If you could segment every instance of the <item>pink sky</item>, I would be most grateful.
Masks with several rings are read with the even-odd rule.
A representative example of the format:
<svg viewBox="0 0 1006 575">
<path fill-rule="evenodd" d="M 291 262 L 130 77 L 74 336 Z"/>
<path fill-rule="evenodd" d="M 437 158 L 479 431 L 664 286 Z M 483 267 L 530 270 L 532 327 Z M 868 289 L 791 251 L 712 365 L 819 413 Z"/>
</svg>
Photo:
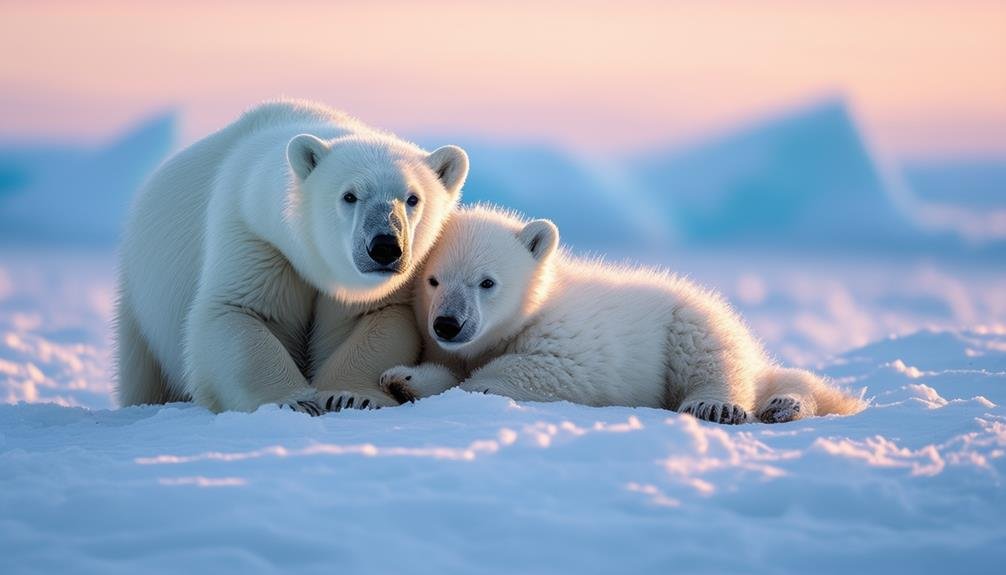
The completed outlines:
<svg viewBox="0 0 1006 575">
<path fill-rule="evenodd" d="M 183 111 L 183 139 L 190 140 L 221 126 L 254 102 L 281 95 L 313 98 L 341 107 L 369 122 L 402 133 L 442 133 L 543 140 L 592 152 L 621 152 L 691 139 L 758 115 L 823 96 L 844 94 L 878 146 L 898 156 L 983 155 L 1006 156 L 1006 1 L 856 1 L 510 2 L 500 4 L 449 2 L 169 2 L 0 2 L 0 139 L 24 136 L 103 140 L 154 111 L 175 107 Z"/>
</svg>

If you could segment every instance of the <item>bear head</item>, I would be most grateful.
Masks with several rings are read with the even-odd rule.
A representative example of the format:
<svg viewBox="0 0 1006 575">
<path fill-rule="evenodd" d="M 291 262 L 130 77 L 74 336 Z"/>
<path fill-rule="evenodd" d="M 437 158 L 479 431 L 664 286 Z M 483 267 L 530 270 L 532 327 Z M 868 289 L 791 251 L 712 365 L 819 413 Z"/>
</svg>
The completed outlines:
<svg viewBox="0 0 1006 575">
<path fill-rule="evenodd" d="M 483 207 L 461 209 L 451 215 L 417 282 L 415 301 L 418 323 L 426 338 L 445 351 L 467 357 L 480 355 L 519 330 L 547 298 L 553 275 L 553 265 L 559 242 L 557 226 L 547 220 L 526 221 L 512 213 Z"/>
<path fill-rule="evenodd" d="M 469 165 L 467 154 L 457 146 L 444 146 L 430 153 L 399 139 L 381 134 L 351 135 L 325 140 L 310 134 L 301 134 L 289 141 L 287 155 L 293 181 L 287 202 L 286 221 L 296 221 L 301 246 L 309 252 L 304 274 L 317 288 L 342 301 L 363 302 L 378 300 L 406 284 L 435 241 L 447 216 L 457 204 Z"/>
</svg>

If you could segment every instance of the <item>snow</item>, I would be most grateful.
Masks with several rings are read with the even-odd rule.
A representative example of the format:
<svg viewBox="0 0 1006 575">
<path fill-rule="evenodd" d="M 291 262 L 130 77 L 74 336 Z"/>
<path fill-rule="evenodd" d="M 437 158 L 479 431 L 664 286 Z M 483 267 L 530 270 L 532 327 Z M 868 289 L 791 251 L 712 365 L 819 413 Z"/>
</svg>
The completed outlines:
<svg viewBox="0 0 1006 575">
<path fill-rule="evenodd" d="M 555 219 L 574 248 L 662 264 L 726 294 L 775 356 L 791 364 L 817 369 L 871 401 L 863 414 L 774 425 L 718 426 L 662 410 L 526 403 L 456 391 L 398 408 L 310 417 L 265 406 L 254 413 L 213 414 L 189 404 L 114 409 L 110 330 L 115 276 L 114 242 L 131 187 L 161 158 L 172 140 L 173 118 L 156 119 L 101 152 L 58 145 L 0 149 L 0 418 L 0 566 L 3 573 L 270 572 L 295 569 L 313 572 L 611 573 L 686 572 L 988 572 L 1006 559 L 1006 271 L 1000 262 L 1003 202 L 995 162 L 911 165 L 904 180 L 924 193 L 901 204 L 844 106 L 833 101 L 751 126 L 696 147 L 598 163 L 542 146 L 464 142 L 474 162 L 466 199 L 492 201 Z M 50 167 L 64 164 L 83 167 L 80 179 Z M 785 208 L 786 222 L 764 219 L 772 206 Z"/>
<path fill-rule="evenodd" d="M 1004 273 L 930 263 L 910 273 L 951 283 L 920 297 L 897 279 L 913 267 L 886 262 L 820 265 L 808 271 L 802 261 L 774 257 L 760 274 L 719 254 L 677 264 L 730 294 L 769 335 L 772 351 L 789 350 L 851 389 L 863 389 L 872 406 L 860 416 L 806 420 L 782 425 L 717 426 L 661 410 L 516 403 L 503 398 L 452 392 L 411 405 L 372 412 L 346 412 L 313 418 L 267 406 L 254 413 L 213 414 L 189 404 L 111 410 L 108 329 L 114 262 L 111 252 L 34 249 L 0 250 L 0 425 L 0 549 L 6 573 L 66 571 L 104 573 L 277 570 L 399 572 L 663 572 L 678 567 L 697 572 L 721 572 L 742 565 L 759 572 L 821 571 L 936 571 L 977 569 L 1006 560 L 1006 502 L 1003 495 L 1006 443 L 1006 307 L 1002 300 Z M 830 353 L 852 340 L 801 336 L 802 322 L 874 342 L 844 353 Z M 905 335 L 885 338 L 865 319 L 892 315 Z M 933 323 L 968 324 L 972 329 L 924 329 Z"/>
<path fill-rule="evenodd" d="M 474 396 L 458 391 L 402 408 L 326 415 L 315 419 L 266 407 L 254 414 L 214 414 L 182 404 L 111 411 L 27 404 L 1 406 L 0 548 L 7 564 L 46 571 L 68 566 L 94 572 L 204 571 L 224 565 L 233 571 L 307 567 L 313 570 L 458 572 L 661 572 L 674 565 L 712 573 L 740 563 L 759 570 L 803 570 L 810 561 L 823 572 L 841 572 L 856 566 L 901 571 L 981 568 L 1005 559 L 1002 479 L 1006 430 L 1004 353 L 1006 334 L 943 333 L 939 339 L 982 352 L 981 360 L 933 361 L 915 378 L 887 365 L 900 353 L 918 352 L 918 338 L 891 340 L 884 354 L 849 354 L 846 379 L 869 384 L 875 405 L 863 415 L 774 426 L 721 427 L 655 409 L 594 409 L 566 404 L 516 404 L 503 398 Z"/>
</svg>

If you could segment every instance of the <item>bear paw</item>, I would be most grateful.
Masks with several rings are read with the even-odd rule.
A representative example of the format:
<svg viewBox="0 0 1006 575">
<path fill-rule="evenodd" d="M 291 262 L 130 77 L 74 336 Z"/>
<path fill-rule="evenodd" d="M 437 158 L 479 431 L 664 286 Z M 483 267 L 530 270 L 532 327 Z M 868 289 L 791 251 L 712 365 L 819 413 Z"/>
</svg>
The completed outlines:
<svg viewBox="0 0 1006 575">
<path fill-rule="evenodd" d="M 507 392 L 502 385 L 497 382 L 490 380 L 480 379 L 482 380 L 471 380 L 463 382 L 459 387 L 464 391 L 471 393 L 499 395 L 504 396 L 508 396 Z"/>
<path fill-rule="evenodd" d="M 412 386 L 412 381 L 414 376 L 413 369 L 405 366 L 399 366 L 385 371 L 380 378 L 380 386 L 383 391 L 395 399 L 399 404 L 412 403 L 419 399 L 420 395 Z"/>
<path fill-rule="evenodd" d="M 279 404 L 281 409 L 287 409 L 298 412 L 305 413 L 313 417 L 321 415 L 325 411 L 315 401 L 311 401 L 297 401 L 290 403 Z"/>
<path fill-rule="evenodd" d="M 385 371 L 380 378 L 380 386 L 382 390 L 401 404 L 440 394 L 458 384 L 456 376 L 446 368 L 440 365 L 427 363 L 416 366 L 396 366 Z"/>
<path fill-rule="evenodd" d="M 679 409 L 679 413 L 686 413 L 703 420 L 723 424 L 741 424 L 748 421 L 748 415 L 745 409 L 735 404 L 723 402 L 707 401 L 690 401 L 682 405 Z"/>
<path fill-rule="evenodd" d="M 395 405 L 390 399 L 379 397 L 375 394 L 363 394 L 358 392 L 338 391 L 319 391 L 316 403 L 322 408 L 324 412 L 338 412 L 346 409 L 369 410 L 373 410 Z"/>
<path fill-rule="evenodd" d="M 801 418 L 802 405 L 800 400 L 791 396 L 773 396 L 763 408 L 755 415 L 762 423 L 781 423 L 793 421 Z"/>
</svg>

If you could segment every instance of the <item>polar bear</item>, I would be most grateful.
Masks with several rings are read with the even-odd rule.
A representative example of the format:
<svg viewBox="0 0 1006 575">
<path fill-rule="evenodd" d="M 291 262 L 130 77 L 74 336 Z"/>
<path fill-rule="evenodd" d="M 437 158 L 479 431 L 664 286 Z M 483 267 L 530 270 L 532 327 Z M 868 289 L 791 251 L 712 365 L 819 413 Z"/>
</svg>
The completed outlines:
<svg viewBox="0 0 1006 575">
<path fill-rule="evenodd" d="M 682 278 L 654 269 L 620 267 L 578 259 L 559 249 L 558 228 L 547 220 L 526 221 L 513 213 L 478 206 L 454 212 L 417 280 L 415 310 L 425 343 L 424 364 L 396 366 L 381 375 L 381 386 L 402 402 L 435 394 L 460 383 L 463 390 L 503 395 L 517 400 L 538 401 L 564 400 L 595 406 L 615 405 L 663 408 L 691 414 L 707 421 L 734 424 L 755 420 L 778 423 L 812 415 L 853 413 L 863 408 L 860 400 L 831 387 L 810 372 L 775 366 L 739 317 L 721 297 Z"/>
<path fill-rule="evenodd" d="M 253 410 L 265 403 L 276 403 L 314 414 L 343 407 L 370 408 L 397 404 L 377 387 L 380 374 L 391 366 L 416 360 L 420 344 L 410 304 L 410 277 L 433 244 L 447 215 L 454 209 L 468 171 L 468 155 L 456 146 L 445 146 L 431 153 L 325 106 L 300 101 L 278 101 L 252 108 L 235 122 L 178 153 L 161 166 L 140 191 L 127 222 L 122 246 L 116 311 L 118 396 L 121 406 L 191 399 L 212 410 Z"/>
</svg>

